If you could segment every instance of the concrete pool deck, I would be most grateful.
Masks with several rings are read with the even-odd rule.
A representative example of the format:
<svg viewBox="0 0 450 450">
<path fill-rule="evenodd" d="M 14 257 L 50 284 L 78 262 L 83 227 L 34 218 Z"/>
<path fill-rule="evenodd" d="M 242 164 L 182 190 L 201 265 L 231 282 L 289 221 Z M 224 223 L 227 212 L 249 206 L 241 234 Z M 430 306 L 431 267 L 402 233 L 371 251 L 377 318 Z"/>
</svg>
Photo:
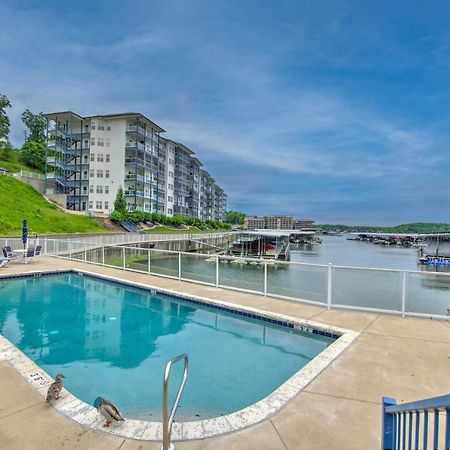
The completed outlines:
<svg viewBox="0 0 450 450">
<path fill-rule="evenodd" d="M 0 275 L 33 271 L 76 268 L 173 291 L 206 297 L 292 316 L 361 332 L 357 340 L 300 393 L 279 412 L 267 420 L 249 428 L 214 438 L 174 443 L 177 449 L 374 449 L 380 448 L 381 395 L 393 396 L 400 402 L 450 393 L 450 322 L 357 312 L 329 310 L 319 307 L 190 283 L 54 258 L 43 257 L 28 265 L 11 264 L 0 270 Z M 40 397 L 7 362 L 1 361 L 0 369 L 0 449 L 98 449 L 160 449 L 160 443 L 130 440 L 87 429 L 65 417 L 44 403 Z"/>
</svg>

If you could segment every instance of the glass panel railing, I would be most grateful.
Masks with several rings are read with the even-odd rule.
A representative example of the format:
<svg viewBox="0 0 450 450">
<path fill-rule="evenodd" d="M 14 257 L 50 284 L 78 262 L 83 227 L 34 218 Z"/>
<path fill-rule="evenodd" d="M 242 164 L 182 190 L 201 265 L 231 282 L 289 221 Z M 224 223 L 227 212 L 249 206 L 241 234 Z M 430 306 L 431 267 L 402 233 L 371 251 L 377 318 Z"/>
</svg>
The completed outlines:
<svg viewBox="0 0 450 450">
<path fill-rule="evenodd" d="M 332 296 L 332 304 L 397 311 L 401 311 L 402 307 L 402 272 L 382 270 L 366 269 L 360 269 L 340 267 L 333 267 Z"/>
<path fill-rule="evenodd" d="M 159 251 L 151 250 L 150 269 L 151 274 L 172 276 L 173 277 L 178 277 L 179 273 L 179 261 L 178 252 L 163 251 Z"/>
<path fill-rule="evenodd" d="M 323 303 L 327 302 L 327 267 L 319 266 L 313 266 L 300 264 L 279 262 L 268 261 L 267 274 L 267 293 L 270 295 L 276 295 L 288 297 L 296 299 L 301 299 Z"/>
<path fill-rule="evenodd" d="M 122 268 L 123 266 L 123 248 L 121 247 L 105 247 L 105 265 L 108 265 Z"/>
<path fill-rule="evenodd" d="M 230 287 L 254 291 L 263 293 L 264 289 L 264 270 L 262 262 L 250 259 L 227 257 L 219 257 L 219 285 L 225 287 Z"/>
<path fill-rule="evenodd" d="M 139 271 L 147 273 L 148 272 L 148 268 L 149 250 L 145 249 L 135 248 L 125 248 L 125 268 Z"/>
<path fill-rule="evenodd" d="M 407 273 L 407 280 L 406 312 L 440 315 L 445 316 L 450 315 L 450 275 L 423 273 Z"/>
<path fill-rule="evenodd" d="M 216 270 L 216 257 L 206 254 L 191 254 L 181 253 L 181 278 L 188 280 L 204 282 L 205 283 L 215 284 Z"/>
<path fill-rule="evenodd" d="M 101 264 L 102 262 L 102 250 L 101 248 L 97 248 L 92 250 L 87 250 L 85 253 L 86 262 Z"/>
</svg>

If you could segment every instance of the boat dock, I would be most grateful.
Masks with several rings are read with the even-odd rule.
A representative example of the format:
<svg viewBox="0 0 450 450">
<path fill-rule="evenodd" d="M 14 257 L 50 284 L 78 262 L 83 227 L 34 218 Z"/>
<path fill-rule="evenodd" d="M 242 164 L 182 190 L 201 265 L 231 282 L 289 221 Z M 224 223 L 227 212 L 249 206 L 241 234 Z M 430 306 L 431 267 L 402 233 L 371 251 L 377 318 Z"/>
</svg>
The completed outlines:
<svg viewBox="0 0 450 450">
<path fill-rule="evenodd" d="M 302 242 L 311 241 L 316 234 L 314 231 L 294 230 L 275 230 L 261 229 L 263 230 L 244 231 L 237 234 L 234 243 L 228 248 L 228 253 L 235 256 L 279 260 L 290 260 L 290 254 L 291 244 L 297 242 Z"/>
</svg>

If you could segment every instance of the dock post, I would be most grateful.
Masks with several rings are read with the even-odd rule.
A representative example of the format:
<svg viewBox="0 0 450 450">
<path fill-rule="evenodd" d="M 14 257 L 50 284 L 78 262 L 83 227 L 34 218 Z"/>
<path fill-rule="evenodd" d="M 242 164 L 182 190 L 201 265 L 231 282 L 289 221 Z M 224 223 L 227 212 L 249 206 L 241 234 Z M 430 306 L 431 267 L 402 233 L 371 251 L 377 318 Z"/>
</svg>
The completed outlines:
<svg viewBox="0 0 450 450">
<path fill-rule="evenodd" d="M 332 291 L 332 263 L 330 263 L 329 262 L 327 272 L 328 270 L 327 277 L 327 308 L 328 310 L 331 309 Z"/>
</svg>

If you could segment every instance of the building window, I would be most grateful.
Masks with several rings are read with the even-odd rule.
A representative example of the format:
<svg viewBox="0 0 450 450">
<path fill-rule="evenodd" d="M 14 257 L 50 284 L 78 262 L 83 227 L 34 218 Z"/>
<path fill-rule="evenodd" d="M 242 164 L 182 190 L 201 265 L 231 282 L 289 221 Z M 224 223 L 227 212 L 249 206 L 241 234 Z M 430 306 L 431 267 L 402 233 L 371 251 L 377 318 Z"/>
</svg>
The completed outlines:
<svg viewBox="0 0 450 450">
<path fill-rule="evenodd" d="M 83 186 L 83 193 L 86 194 L 87 192 L 87 186 Z"/>
<path fill-rule="evenodd" d="M 168 189 L 173 189 L 173 184 L 168 184 Z"/>
<path fill-rule="evenodd" d="M 107 126 L 107 131 L 110 131 L 111 129 L 111 127 L 109 126 Z"/>
<path fill-rule="evenodd" d="M 97 209 L 102 209 L 102 201 L 97 201 L 96 204 L 96 209 L 99 210 Z"/>
<path fill-rule="evenodd" d="M 109 170 L 105 170 L 105 178 L 109 178 L 110 176 L 110 171 Z"/>
<path fill-rule="evenodd" d="M 94 169 L 91 169 L 90 172 L 90 176 L 89 174 L 90 178 L 92 178 L 94 177 Z"/>
<path fill-rule="evenodd" d="M 104 158 L 102 153 L 98 153 L 100 154 L 97 154 L 97 162 L 103 162 Z"/>
<path fill-rule="evenodd" d="M 110 154 L 106 154 L 105 158 L 105 162 L 108 163 L 110 162 Z"/>
<path fill-rule="evenodd" d="M 86 139 L 84 142 L 84 147 L 87 148 L 89 147 L 89 140 Z"/>
<path fill-rule="evenodd" d="M 173 202 L 173 197 L 172 196 L 168 196 L 167 198 L 169 202 Z"/>
<path fill-rule="evenodd" d="M 97 185 L 96 188 L 96 193 L 98 194 L 102 194 L 103 192 L 103 186 L 101 185 Z"/>
<path fill-rule="evenodd" d="M 89 201 L 89 207 L 88 205 L 89 209 L 93 209 L 93 201 Z"/>
<path fill-rule="evenodd" d="M 109 194 L 109 186 L 104 186 L 104 190 L 105 194 Z"/>
<path fill-rule="evenodd" d="M 94 192 L 94 187 L 95 186 L 91 185 L 89 187 L 89 192 L 92 193 Z"/>
<path fill-rule="evenodd" d="M 109 147 L 110 147 L 110 140 L 108 137 L 106 140 L 106 146 Z"/>
<path fill-rule="evenodd" d="M 95 138 L 91 138 L 91 146 L 95 146 Z"/>
<path fill-rule="evenodd" d="M 98 169 L 97 172 L 97 177 L 99 178 L 103 178 L 103 171 L 102 169 Z"/>
<path fill-rule="evenodd" d="M 104 203 L 104 209 L 107 209 L 105 210 L 109 209 L 109 203 L 110 202 L 106 201 Z"/>
<path fill-rule="evenodd" d="M 92 153 L 90 155 L 90 161 L 95 161 L 95 155 L 96 154 Z"/>
<path fill-rule="evenodd" d="M 96 124 L 95 126 L 95 122 L 93 122 L 91 126 L 91 130 L 95 130 Z"/>
<path fill-rule="evenodd" d="M 174 177 L 174 173 L 171 171 L 169 171 L 169 177 L 173 178 Z"/>
<path fill-rule="evenodd" d="M 168 210 L 168 214 L 173 214 L 173 211 L 170 207 Z"/>
<path fill-rule="evenodd" d="M 102 138 L 97 138 L 97 145 L 100 146 L 104 146 L 104 139 Z"/>
</svg>

